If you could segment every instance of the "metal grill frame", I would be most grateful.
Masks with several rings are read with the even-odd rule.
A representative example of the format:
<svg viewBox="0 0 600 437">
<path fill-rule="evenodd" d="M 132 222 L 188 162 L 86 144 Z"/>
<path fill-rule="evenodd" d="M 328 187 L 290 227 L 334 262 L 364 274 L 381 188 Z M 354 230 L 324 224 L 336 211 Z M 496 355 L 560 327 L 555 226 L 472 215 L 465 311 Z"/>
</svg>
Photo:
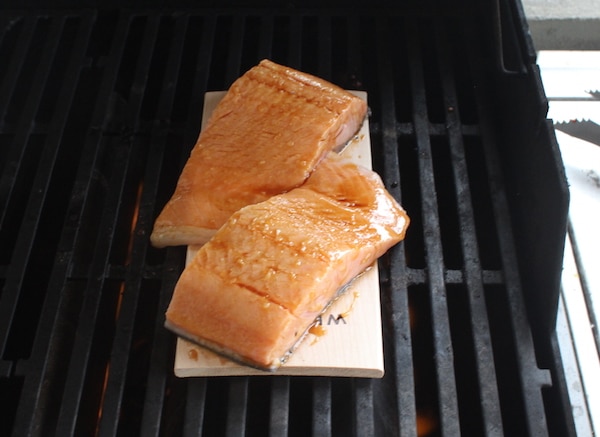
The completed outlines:
<svg viewBox="0 0 600 437">
<path fill-rule="evenodd" d="M 15 435 L 115 435 L 119 433 L 147 435 L 240 435 L 267 432 L 272 435 L 416 435 L 417 411 L 423 398 L 420 342 L 426 343 L 436 354 L 424 367 L 431 366 L 434 413 L 441 435 L 566 435 L 573 432 L 552 331 L 558 287 L 557 277 L 566 217 L 566 189 L 550 127 L 545 118 L 543 93 L 517 2 L 487 2 L 481 7 L 461 1 L 432 10 L 424 6 L 341 9 L 97 9 L 32 12 L 5 10 L 0 12 L 0 49 L 8 60 L 0 76 L 0 141 L 3 148 L 0 187 L 0 235 L 3 246 L 0 273 L 0 401 L 12 414 L 0 420 L 0 431 Z M 174 337 L 164 329 L 162 317 L 185 258 L 180 247 L 158 251 L 148 245 L 153 221 L 197 137 L 204 91 L 225 88 L 256 60 L 274 55 L 275 60 L 345 85 L 362 87 L 369 93 L 374 164 L 390 191 L 415 218 L 410 239 L 389 252 L 380 262 L 386 374 L 383 380 L 273 377 L 176 380 L 172 374 Z M 498 254 L 492 262 L 482 260 L 479 207 L 473 199 L 487 192 Z M 415 334 L 408 307 L 416 301 L 431 322 L 425 334 Z M 462 371 L 456 336 L 462 330 L 472 336 L 465 347 L 475 360 Z M 486 180 L 484 189 L 473 186 L 471 153 L 476 148 Z M 438 194 L 449 183 L 454 236 L 448 236 L 446 200 Z M 468 326 L 460 324 L 451 308 L 464 307 L 472 317 Z M 458 242 L 459 261 L 449 259 L 446 241 Z M 460 49 L 469 64 L 457 67 L 453 58 Z M 472 89 L 466 99 L 458 82 L 467 80 Z M 471 370 L 476 392 L 464 391 Z M 449 166 L 439 158 L 439 148 L 452 158 Z M 416 168 L 406 177 L 406 159 Z M 340 58 L 345 65 L 343 78 L 337 69 Z M 498 32 L 483 32 L 489 21 Z M 432 97 L 439 107 L 432 117 Z M 60 209 L 49 202 L 59 198 Z"/>
</svg>

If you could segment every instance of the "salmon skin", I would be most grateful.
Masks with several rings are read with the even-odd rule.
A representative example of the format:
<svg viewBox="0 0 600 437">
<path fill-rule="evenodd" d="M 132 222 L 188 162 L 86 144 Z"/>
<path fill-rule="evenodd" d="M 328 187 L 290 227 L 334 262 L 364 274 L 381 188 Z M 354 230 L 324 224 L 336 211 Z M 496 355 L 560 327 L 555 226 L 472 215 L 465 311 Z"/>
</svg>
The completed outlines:
<svg viewBox="0 0 600 437">
<path fill-rule="evenodd" d="M 179 335 L 242 363 L 266 370 L 275 370 L 285 361 L 300 339 L 346 284 L 370 266 L 392 246 L 404 238 L 409 219 L 405 212 L 385 189 L 378 175 L 331 152 L 302 186 L 259 203 L 247 206 L 234 213 L 208 243 L 203 246 L 184 270 L 176 286 L 167 312 L 165 326 Z"/>
<path fill-rule="evenodd" d="M 366 115 L 367 107 L 366 102 L 341 88 L 316 77 L 269 61 L 263 60 L 233 83 L 223 99 L 217 106 L 199 137 L 182 171 L 174 193 L 155 221 L 151 241 L 155 247 L 178 245 L 200 245 L 205 243 L 233 213 L 242 207 L 263 201 L 274 195 L 288 191 L 303 184 L 324 156 L 330 151 L 349 141 L 359 129 Z"/>
</svg>

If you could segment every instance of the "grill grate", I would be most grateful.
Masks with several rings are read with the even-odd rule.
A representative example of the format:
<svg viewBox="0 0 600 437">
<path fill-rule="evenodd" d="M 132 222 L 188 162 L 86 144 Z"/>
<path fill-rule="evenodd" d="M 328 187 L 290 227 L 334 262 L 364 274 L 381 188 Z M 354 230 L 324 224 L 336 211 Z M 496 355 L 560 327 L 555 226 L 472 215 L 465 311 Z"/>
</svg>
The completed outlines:
<svg viewBox="0 0 600 437">
<path fill-rule="evenodd" d="M 509 68 L 498 75 L 493 68 L 494 55 L 476 6 L 458 3 L 434 9 L 420 6 L 350 10 L 244 9 L 51 11 L 40 14 L 6 11 L 0 13 L 0 183 L 0 346 L 0 435 L 264 435 L 413 435 L 432 426 L 431 435 L 568 435 L 570 418 L 561 406 L 560 369 L 550 348 L 547 308 L 527 314 L 525 300 L 537 298 L 545 280 L 524 269 L 518 213 L 528 217 L 511 194 L 514 185 L 503 164 L 511 137 L 501 131 L 515 121 L 509 109 L 494 107 L 504 89 L 531 87 L 533 73 L 519 73 L 521 54 L 503 57 Z M 363 89 L 369 93 L 374 166 L 413 219 L 406 241 L 390 251 L 380 262 L 386 374 L 382 380 L 333 378 L 247 377 L 178 380 L 173 376 L 174 337 L 162 327 L 164 312 L 185 259 L 182 248 L 153 249 L 148 240 L 154 218 L 171 193 L 186 158 L 197 137 L 204 92 L 227 88 L 234 79 L 264 57 L 322 76 L 346 88 Z M 535 150 L 550 148 L 542 114 L 533 120 Z M 558 230 L 565 200 L 555 193 L 551 201 L 533 206 L 535 218 L 545 213 L 544 206 L 555 204 Z M 560 187 L 560 177 L 552 167 L 545 179 Z M 532 105 L 526 92 L 517 106 Z"/>
</svg>

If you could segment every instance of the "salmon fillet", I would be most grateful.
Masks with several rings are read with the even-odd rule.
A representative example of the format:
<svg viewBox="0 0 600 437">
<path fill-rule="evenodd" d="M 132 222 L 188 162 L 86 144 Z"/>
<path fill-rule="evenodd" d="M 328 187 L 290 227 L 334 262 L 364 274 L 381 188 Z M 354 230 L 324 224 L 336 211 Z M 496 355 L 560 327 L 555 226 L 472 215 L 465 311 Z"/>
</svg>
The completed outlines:
<svg viewBox="0 0 600 437">
<path fill-rule="evenodd" d="M 174 193 L 156 220 L 151 237 L 152 244 L 157 247 L 176 245 L 199 245 L 205 243 L 232 213 L 244 206 L 257 203 L 303 184 L 325 154 L 350 140 L 358 130 L 366 114 L 367 106 L 363 100 L 326 81 L 264 59 L 235 82 L 211 115 L 206 127 L 201 133 L 181 174 Z"/>
<path fill-rule="evenodd" d="M 279 367 L 316 319 L 335 298 L 341 288 L 368 267 L 392 246 L 404 238 L 409 219 L 404 211 L 385 189 L 377 174 L 332 153 L 324 159 L 304 185 L 256 204 L 245 207 L 234 213 L 208 243 L 203 246 L 182 273 L 166 314 L 166 326 L 179 335 L 253 367 L 272 370 Z"/>
</svg>

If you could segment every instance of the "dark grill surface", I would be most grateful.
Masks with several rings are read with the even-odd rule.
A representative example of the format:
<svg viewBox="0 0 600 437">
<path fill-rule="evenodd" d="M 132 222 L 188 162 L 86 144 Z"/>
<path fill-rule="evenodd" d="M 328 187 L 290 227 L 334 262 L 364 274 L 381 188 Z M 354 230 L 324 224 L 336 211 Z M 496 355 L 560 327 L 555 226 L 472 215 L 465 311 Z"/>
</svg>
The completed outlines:
<svg viewBox="0 0 600 437">
<path fill-rule="evenodd" d="M 571 419 L 564 403 L 560 363 L 553 347 L 552 321 L 555 309 L 567 197 L 545 113 L 545 102 L 521 20 L 520 5 L 509 2 L 408 2 L 395 7 L 304 9 L 242 8 L 2 10 L 0 23 L 0 435 L 136 435 L 411 436 L 430 427 L 434 436 L 569 435 Z M 369 92 L 374 167 L 413 220 L 406 239 L 380 260 L 386 376 L 380 380 L 340 378 L 258 377 L 176 379 L 172 374 L 175 337 L 163 328 L 164 312 L 185 259 L 183 248 L 153 249 L 148 242 L 154 219 L 170 195 L 198 132 L 204 92 L 224 89 L 263 57 L 324 77 L 344 87 Z"/>
</svg>

